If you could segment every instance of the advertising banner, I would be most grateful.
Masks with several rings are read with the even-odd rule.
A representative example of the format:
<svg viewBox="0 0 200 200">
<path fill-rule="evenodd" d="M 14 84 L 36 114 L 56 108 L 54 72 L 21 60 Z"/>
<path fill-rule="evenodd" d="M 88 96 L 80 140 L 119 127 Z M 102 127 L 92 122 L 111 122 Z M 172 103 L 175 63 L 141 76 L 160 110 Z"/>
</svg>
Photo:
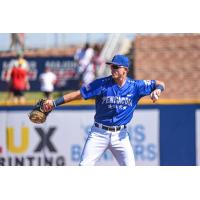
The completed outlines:
<svg viewBox="0 0 200 200">
<path fill-rule="evenodd" d="M 56 110 L 49 115 L 47 121 L 42 125 L 32 124 L 27 117 L 27 111 L 1 111 L 0 114 L 1 121 L 0 132 L 0 165 L 36 165 L 34 166 L 53 165 L 57 166 L 64 165 L 77 166 L 79 163 L 84 144 L 87 137 L 93 124 L 94 110 Z M 134 118 L 131 122 L 128 127 L 131 143 L 133 146 L 136 161 L 136 165 L 159 165 L 159 110 L 155 109 L 151 109 L 149 110 L 137 110 L 134 115 Z M 118 165 L 111 153 L 112 152 L 107 151 L 96 165 L 107 165 L 109 166 Z"/>
<path fill-rule="evenodd" d="M 55 86 L 56 91 L 57 90 L 62 90 L 75 89 L 79 87 L 79 83 L 77 75 L 77 64 L 73 57 L 67 56 L 69 57 L 59 56 L 56 56 L 52 57 L 30 57 L 26 58 L 29 68 L 29 77 L 31 89 L 33 91 L 40 91 L 40 83 L 39 78 L 40 74 L 44 72 L 45 67 L 49 67 L 56 74 L 57 78 L 57 82 Z M 7 91 L 8 89 L 8 82 L 6 81 L 8 69 L 12 68 L 15 62 L 15 58 L 13 57 L 7 57 L 5 58 L 0 58 L 0 90 L 3 91 Z"/>
</svg>

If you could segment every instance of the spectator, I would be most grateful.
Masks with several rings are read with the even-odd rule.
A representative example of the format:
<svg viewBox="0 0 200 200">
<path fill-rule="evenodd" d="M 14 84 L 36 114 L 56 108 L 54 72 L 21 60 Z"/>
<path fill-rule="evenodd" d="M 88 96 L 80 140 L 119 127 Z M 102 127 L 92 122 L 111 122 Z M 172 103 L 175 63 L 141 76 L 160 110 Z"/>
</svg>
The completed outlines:
<svg viewBox="0 0 200 200">
<path fill-rule="evenodd" d="M 8 83 L 9 90 L 8 99 L 12 101 L 15 100 L 12 98 L 14 98 L 12 82 L 12 79 L 11 74 L 14 68 L 18 68 L 20 65 L 20 68 L 24 69 L 26 72 L 26 78 L 28 83 L 29 64 L 28 63 L 21 52 L 18 52 L 16 56 L 16 59 L 12 59 L 10 62 L 7 70 L 5 79 Z M 14 71 L 16 71 L 15 69 Z"/>
<path fill-rule="evenodd" d="M 87 42 L 83 48 L 78 48 L 74 56 L 74 58 L 78 63 L 79 64 L 80 64 L 80 60 L 84 57 L 86 51 L 89 47 L 89 45 Z"/>
<path fill-rule="evenodd" d="M 79 66 L 78 67 L 78 72 L 80 81 L 80 85 L 86 85 L 95 79 L 94 68 L 93 69 L 92 59 L 94 55 L 94 49 L 90 47 L 90 46 L 87 42 L 85 46 L 81 51 L 80 49 L 76 52 L 75 56 L 75 60 L 77 60 Z"/>
<path fill-rule="evenodd" d="M 24 91 L 30 89 L 30 87 L 28 79 L 28 71 L 23 67 L 22 63 L 18 62 L 18 64 L 12 67 L 14 68 L 11 69 L 10 78 L 10 87 L 11 91 L 13 94 L 13 101 L 16 105 L 17 103 L 24 104 L 25 102 Z"/>
<path fill-rule="evenodd" d="M 29 66 L 28 62 L 24 57 L 23 53 L 20 51 L 17 53 L 17 61 L 22 67 L 24 69 L 28 71 L 29 71 Z"/>
<path fill-rule="evenodd" d="M 101 48 L 97 43 L 94 47 L 94 55 L 92 59 L 93 66 L 94 72 L 96 78 L 101 76 L 100 70 L 101 71 L 103 66 L 105 65 L 105 61 L 101 58 L 100 53 L 101 55 Z"/>
<path fill-rule="evenodd" d="M 10 48 L 10 50 L 14 49 L 15 51 L 20 50 L 20 51 L 24 51 L 25 46 L 24 43 L 24 33 L 11 33 L 11 42 L 9 50 Z"/>
<path fill-rule="evenodd" d="M 56 82 L 57 79 L 55 74 L 52 71 L 51 73 L 51 69 L 49 67 L 45 67 L 45 69 L 44 73 L 41 74 L 39 78 L 41 83 L 41 90 L 44 94 L 44 96 L 48 99 L 52 99 L 52 93 L 54 90 L 54 86 Z"/>
</svg>

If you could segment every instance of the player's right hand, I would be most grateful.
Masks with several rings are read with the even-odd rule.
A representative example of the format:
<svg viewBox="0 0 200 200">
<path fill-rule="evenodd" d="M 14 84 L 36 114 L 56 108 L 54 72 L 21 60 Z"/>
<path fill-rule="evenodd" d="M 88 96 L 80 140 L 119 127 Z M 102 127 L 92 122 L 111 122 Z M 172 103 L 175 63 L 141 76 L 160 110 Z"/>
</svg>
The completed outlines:
<svg viewBox="0 0 200 200">
<path fill-rule="evenodd" d="M 152 98 L 153 103 L 154 103 L 158 100 L 161 93 L 161 90 L 159 89 L 154 90 L 150 95 L 151 100 Z"/>
<path fill-rule="evenodd" d="M 54 107 L 53 100 L 49 99 L 45 101 L 43 105 L 43 109 L 45 112 L 49 112 L 49 111 L 53 110 Z"/>
</svg>

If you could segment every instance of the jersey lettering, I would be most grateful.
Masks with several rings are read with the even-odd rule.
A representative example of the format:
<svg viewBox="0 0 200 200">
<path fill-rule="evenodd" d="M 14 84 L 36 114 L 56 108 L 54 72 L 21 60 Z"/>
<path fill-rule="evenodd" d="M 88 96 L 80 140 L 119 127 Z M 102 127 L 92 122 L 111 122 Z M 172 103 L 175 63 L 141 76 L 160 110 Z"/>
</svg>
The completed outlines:
<svg viewBox="0 0 200 200">
<path fill-rule="evenodd" d="M 145 85 L 149 86 L 150 84 L 151 86 L 151 80 L 144 80 Z"/>
<path fill-rule="evenodd" d="M 111 96 L 106 96 L 102 98 L 102 104 L 116 104 L 120 105 L 118 104 L 132 106 L 132 101 L 131 99 L 127 97 Z"/>
</svg>

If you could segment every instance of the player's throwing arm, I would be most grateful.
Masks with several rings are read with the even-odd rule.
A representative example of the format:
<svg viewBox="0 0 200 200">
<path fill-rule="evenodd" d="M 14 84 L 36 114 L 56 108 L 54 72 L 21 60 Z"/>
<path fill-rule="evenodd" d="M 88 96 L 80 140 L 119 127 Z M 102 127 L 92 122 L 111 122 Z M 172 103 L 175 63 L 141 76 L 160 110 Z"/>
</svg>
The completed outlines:
<svg viewBox="0 0 200 200">
<path fill-rule="evenodd" d="M 151 92 L 150 97 L 152 100 L 154 104 L 159 98 L 161 94 L 161 92 L 165 90 L 165 84 L 162 82 L 157 80 L 156 83 L 156 89 L 155 90 Z"/>
</svg>

